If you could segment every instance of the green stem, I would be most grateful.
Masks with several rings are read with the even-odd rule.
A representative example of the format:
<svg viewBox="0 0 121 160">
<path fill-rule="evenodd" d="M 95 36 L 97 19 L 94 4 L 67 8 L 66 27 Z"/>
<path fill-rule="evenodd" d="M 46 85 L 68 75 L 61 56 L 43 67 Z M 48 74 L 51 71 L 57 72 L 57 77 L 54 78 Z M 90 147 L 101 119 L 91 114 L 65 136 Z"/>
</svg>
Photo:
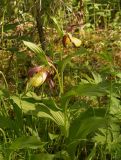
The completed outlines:
<svg viewBox="0 0 121 160">
<path fill-rule="evenodd" d="M 6 140 L 5 131 L 4 133 L 3 129 L 0 128 L 1 133 L 2 133 L 4 138 L 4 142 L 7 143 L 7 138 Z"/>
<path fill-rule="evenodd" d="M 93 4 L 94 2 L 94 31 L 96 27 L 96 17 L 95 4 L 95 0 L 94 0 Z"/>
<path fill-rule="evenodd" d="M 12 158 L 13 150 L 9 155 L 9 156 L 8 160 L 11 160 Z"/>
<path fill-rule="evenodd" d="M 60 90 L 59 96 L 61 96 L 62 93 L 63 95 L 63 88 L 60 78 L 58 71 L 54 65 L 52 64 L 48 64 L 51 66 L 52 66 L 56 73 L 58 79 Z"/>
<path fill-rule="evenodd" d="M 8 85 L 5 77 L 2 71 L 0 71 L 0 73 L 2 76 L 4 80 L 7 90 L 8 90 Z"/>
<path fill-rule="evenodd" d="M 61 71 L 61 81 L 62 93 L 64 92 L 64 88 L 63 79 L 64 75 L 63 77 L 63 71 Z"/>
<path fill-rule="evenodd" d="M 2 21 L 1 34 L 1 38 L 3 41 L 4 33 L 4 25 L 5 15 L 6 9 L 4 9 L 3 14 Z"/>
<path fill-rule="evenodd" d="M 64 92 L 63 81 L 63 71 L 61 69 L 61 80 L 62 92 Z M 63 56 L 62 51 L 60 55 L 60 59 L 62 62 Z"/>
</svg>

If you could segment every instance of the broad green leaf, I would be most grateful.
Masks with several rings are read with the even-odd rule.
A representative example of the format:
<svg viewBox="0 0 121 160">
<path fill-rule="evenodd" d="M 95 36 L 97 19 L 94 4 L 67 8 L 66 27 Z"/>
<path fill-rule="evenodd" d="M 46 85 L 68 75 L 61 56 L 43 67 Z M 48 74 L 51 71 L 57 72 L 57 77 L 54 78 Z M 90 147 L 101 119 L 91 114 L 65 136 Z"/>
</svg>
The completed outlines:
<svg viewBox="0 0 121 160">
<path fill-rule="evenodd" d="M 30 160 L 54 160 L 55 155 L 46 153 L 42 153 L 40 154 L 36 154 L 31 156 Z"/>
<path fill-rule="evenodd" d="M 10 120 L 4 116 L 0 116 L 0 128 L 7 128 L 11 127 L 10 122 Z"/>
<path fill-rule="evenodd" d="M 36 154 L 31 156 L 30 160 L 53 160 L 57 159 L 70 160 L 70 158 L 67 152 L 65 151 L 61 151 L 59 152 L 55 153 L 57 154 L 50 154 L 46 153 Z"/>
<path fill-rule="evenodd" d="M 56 111 L 50 110 L 50 112 L 54 120 L 58 125 L 63 126 L 64 126 L 65 122 L 64 115 L 61 111 Z"/>
<path fill-rule="evenodd" d="M 35 101 L 32 99 L 27 98 L 29 99 L 25 98 L 26 99 L 21 99 L 17 96 L 12 96 L 11 98 L 14 102 L 15 103 L 17 104 L 20 109 L 22 109 L 23 112 L 26 113 L 29 111 L 31 111 L 31 112 L 35 110 Z"/>
<path fill-rule="evenodd" d="M 66 99 L 69 97 L 74 96 L 101 96 L 109 94 L 107 93 L 109 88 L 109 84 L 105 83 L 101 83 L 95 84 L 87 83 L 85 84 L 79 84 L 78 86 L 74 87 L 69 91 L 66 93 L 65 94 L 63 98 Z"/>
<path fill-rule="evenodd" d="M 31 50 L 35 53 L 40 60 L 41 61 L 45 64 L 48 65 L 48 62 L 45 54 L 43 50 L 33 43 L 31 42 L 23 41 L 24 44 Z"/>
<path fill-rule="evenodd" d="M 55 123 L 59 126 L 60 126 L 62 133 L 67 137 L 68 137 L 70 124 L 69 125 L 68 115 L 66 115 L 60 111 L 57 112 L 56 110 L 56 112 L 51 110 L 50 111 L 50 112 L 52 116 Z"/>
<path fill-rule="evenodd" d="M 31 98 L 24 98 L 20 99 L 19 97 L 15 96 L 11 97 L 11 98 L 14 102 L 15 103 L 17 104 L 20 109 L 22 109 L 23 112 L 30 115 L 34 115 L 38 117 L 50 119 L 58 125 L 63 133 L 66 135 L 68 135 L 68 133 L 69 123 L 67 118 L 63 112 L 59 109 L 57 111 L 57 107 L 56 110 L 51 109 L 51 107 L 47 106 L 39 101 L 35 100 Z"/>
<path fill-rule="evenodd" d="M 40 141 L 37 137 L 31 136 L 23 136 L 18 138 L 10 145 L 9 149 L 15 150 L 19 149 L 30 148 L 34 149 L 41 148 L 44 144 L 44 143 Z"/>
<path fill-rule="evenodd" d="M 86 111 L 80 113 L 79 117 L 74 119 L 71 124 L 70 129 L 70 133 L 69 131 L 70 135 L 69 134 L 70 138 L 78 139 L 86 137 L 88 134 L 100 127 L 105 126 L 105 120 L 104 115 L 105 117 L 106 110 L 102 108 L 100 109 L 101 108 L 95 109 L 91 108 Z"/>
<path fill-rule="evenodd" d="M 90 117 L 87 119 L 81 120 L 79 119 L 76 121 L 74 123 L 71 127 L 70 130 L 70 134 L 72 133 L 71 137 L 73 134 L 73 138 L 77 138 L 81 139 L 82 138 L 86 138 L 86 137 L 89 133 L 93 132 L 98 128 L 104 126 L 105 122 L 105 119 L 101 117 Z M 75 126 L 77 127 L 74 127 Z"/>
<path fill-rule="evenodd" d="M 32 98 L 24 98 L 20 99 L 20 98 L 16 96 L 12 96 L 11 99 L 12 97 L 13 101 L 17 104 L 20 109 L 22 109 L 23 112 L 30 115 L 34 115 L 39 117 L 48 118 L 52 119 L 53 121 L 53 119 L 48 108 L 43 104 L 41 103 L 40 105 L 39 101 L 35 100 Z M 39 107 L 38 105 L 39 102 Z"/>
<path fill-rule="evenodd" d="M 74 156 L 76 149 L 77 145 L 82 141 L 86 139 L 87 136 L 91 133 L 95 132 L 98 128 L 105 127 L 106 125 L 106 121 L 104 117 L 105 113 L 105 111 L 101 109 L 96 110 L 90 109 L 86 111 L 81 113 L 79 117 L 74 119 L 71 124 L 69 131 L 68 143 L 68 147 L 67 148 L 69 149 L 67 149 L 69 153 L 73 156 Z"/>
<path fill-rule="evenodd" d="M 23 112 L 30 115 L 34 115 L 39 117 L 48 118 L 52 119 L 53 121 L 53 118 L 50 113 L 49 108 L 45 105 L 41 103 L 38 103 L 40 102 L 31 98 L 23 98 L 21 99 L 17 96 L 12 96 L 11 99 L 12 97 L 13 101 L 17 104 L 20 109 L 22 109 Z"/>
</svg>

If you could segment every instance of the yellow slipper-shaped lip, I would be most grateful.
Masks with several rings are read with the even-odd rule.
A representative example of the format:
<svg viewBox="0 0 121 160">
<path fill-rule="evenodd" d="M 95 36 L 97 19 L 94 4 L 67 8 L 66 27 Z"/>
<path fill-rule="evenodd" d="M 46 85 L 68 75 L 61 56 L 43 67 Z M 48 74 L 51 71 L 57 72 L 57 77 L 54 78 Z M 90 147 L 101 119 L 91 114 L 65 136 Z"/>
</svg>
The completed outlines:
<svg viewBox="0 0 121 160">
<path fill-rule="evenodd" d="M 47 68 L 43 66 L 38 66 L 31 68 L 28 72 L 29 80 L 28 84 L 30 85 L 28 86 L 37 87 L 38 87 L 42 85 L 45 81 L 47 77 L 48 73 Z"/>
</svg>

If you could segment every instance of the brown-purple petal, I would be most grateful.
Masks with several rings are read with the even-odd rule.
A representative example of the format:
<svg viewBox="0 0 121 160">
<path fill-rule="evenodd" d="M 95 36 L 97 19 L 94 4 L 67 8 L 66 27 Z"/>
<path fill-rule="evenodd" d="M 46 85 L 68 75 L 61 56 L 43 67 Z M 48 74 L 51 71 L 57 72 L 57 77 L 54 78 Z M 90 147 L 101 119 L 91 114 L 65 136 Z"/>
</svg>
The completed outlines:
<svg viewBox="0 0 121 160">
<path fill-rule="evenodd" d="M 31 77 L 35 74 L 39 72 L 43 69 L 43 66 L 35 66 L 37 67 L 30 68 L 28 72 L 28 76 Z"/>
</svg>

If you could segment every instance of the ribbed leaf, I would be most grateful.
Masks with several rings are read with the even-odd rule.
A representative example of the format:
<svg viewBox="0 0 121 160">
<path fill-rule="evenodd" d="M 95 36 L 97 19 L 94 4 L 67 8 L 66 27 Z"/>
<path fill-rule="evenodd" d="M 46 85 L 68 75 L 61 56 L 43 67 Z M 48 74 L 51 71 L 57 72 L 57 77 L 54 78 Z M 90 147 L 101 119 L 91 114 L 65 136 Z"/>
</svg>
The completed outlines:
<svg viewBox="0 0 121 160">
<path fill-rule="evenodd" d="M 40 153 L 42 154 L 32 155 L 30 159 L 31 160 L 54 160 L 54 158 L 55 156 L 51 154 L 45 153 Z"/>
<path fill-rule="evenodd" d="M 104 110 L 100 109 L 97 110 L 99 111 L 94 110 L 90 110 L 90 109 L 86 111 L 81 113 L 79 117 L 73 120 L 71 126 L 70 126 L 68 142 L 68 151 L 73 158 L 72 158 L 73 160 L 76 149 L 77 146 L 80 142 L 81 141 L 85 139 L 86 139 L 86 138 L 90 133 L 95 132 L 98 128 L 105 127 L 106 125 L 105 118 L 103 118 L 105 114 Z"/>
<path fill-rule="evenodd" d="M 66 137 L 68 137 L 69 132 L 69 128 L 70 126 L 67 116 L 69 115 L 64 115 L 64 113 L 60 111 L 57 112 L 56 110 L 56 112 L 51 110 L 50 111 L 50 112 L 52 116 L 55 123 L 59 126 L 60 126 L 61 130 Z"/>
<path fill-rule="evenodd" d="M 64 95 L 64 99 L 65 98 L 73 96 L 101 96 L 106 95 L 109 89 L 109 84 L 105 83 L 101 83 L 97 84 L 85 83 L 87 84 L 79 84 L 78 86 L 74 87 Z"/>
<path fill-rule="evenodd" d="M 61 151 L 59 152 L 55 153 L 57 154 L 50 154 L 46 153 L 36 154 L 31 156 L 30 160 L 53 160 L 57 159 L 70 160 L 70 158 L 67 152 L 65 151 Z"/>
<path fill-rule="evenodd" d="M 17 149 L 32 148 L 33 149 L 40 148 L 44 145 L 43 144 L 37 137 L 31 136 L 22 136 L 24 137 L 20 137 L 15 140 L 10 146 L 9 149 L 16 150 Z"/>
<path fill-rule="evenodd" d="M 11 97 L 15 104 L 16 103 L 19 107 L 20 108 L 21 108 L 23 112 L 30 115 L 34 115 L 38 117 L 47 118 L 48 120 L 48 118 L 55 122 L 60 128 L 65 135 L 67 136 L 68 134 L 69 123 L 67 117 L 66 118 L 64 114 L 61 110 L 57 109 L 59 110 L 56 109 L 56 110 L 51 109 L 51 107 L 44 105 L 46 104 L 41 103 L 38 101 L 31 98 L 30 100 L 30 98 L 26 98 L 20 99 L 20 98 L 16 96 L 12 96 L 14 97 Z"/>
<path fill-rule="evenodd" d="M 25 98 L 27 99 L 21 99 L 17 96 L 12 96 L 11 98 L 14 102 L 15 103 L 17 104 L 20 109 L 22 109 L 23 112 L 26 113 L 29 111 L 34 111 L 35 109 L 35 102 L 37 102 L 32 99 L 27 98 L 29 99 Z"/>
<path fill-rule="evenodd" d="M 44 64 L 48 65 L 48 62 L 45 54 L 43 50 L 33 43 L 31 42 L 23 41 L 23 42 L 29 49 L 33 51 Z"/>
<path fill-rule="evenodd" d="M 80 113 L 80 116 L 79 117 L 74 119 L 72 122 L 71 126 L 70 127 L 70 138 L 76 139 L 80 138 L 78 139 L 86 137 L 88 134 L 100 127 L 105 126 L 105 117 L 104 119 L 105 113 L 106 111 L 103 109 L 90 109 L 92 108 L 88 109 L 87 111 Z"/>
<path fill-rule="evenodd" d="M 11 128 L 12 124 L 10 123 L 13 121 L 8 118 L 4 116 L 1 116 L 0 114 L 0 128 Z"/>
</svg>

